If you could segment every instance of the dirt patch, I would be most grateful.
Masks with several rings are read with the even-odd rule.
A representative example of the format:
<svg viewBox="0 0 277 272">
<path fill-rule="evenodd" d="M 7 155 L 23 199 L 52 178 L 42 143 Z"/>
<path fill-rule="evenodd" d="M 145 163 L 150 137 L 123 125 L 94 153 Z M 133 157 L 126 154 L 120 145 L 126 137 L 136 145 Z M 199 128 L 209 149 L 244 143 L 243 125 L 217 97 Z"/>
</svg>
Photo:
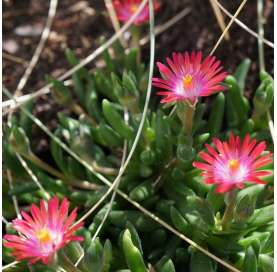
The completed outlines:
<svg viewBox="0 0 277 272">
<path fill-rule="evenodd" d="M 69 68 L 64 56 L 64 49 L 68 47 L 74 50 L 78 57 L 83 58 L 93 51 L 97 46 L 97 40 L 101 34 L 109 38 L 114 33 L 106 14 L 103 1 L 82 1 L 68 0 L 60 0 L 49 40 L 34 71 L 25 89 L 26 94 L 45 84 L 44 78 L 45 74 L 60 75 Z M 181 0 L 164 1 L 161 9 L 156 19 L 156 24 L 160 24 L 166 21 L 183 8 L 188 7 L 192 8 L 192 12 L 170 29 L 157 38 L 156 53 L 156 59 L 163 59 L 173 51 L 196 50 L 203 50 L 207 55 L 216 42 L 221 32 L 208 1 L 198 0 L 189 1 Z M 4 1 L 3 10 L 3 34 L 4 52 L 17 57 L 26 63 L 30 60 L 40 37 L 40 32 L 44 26 L 48 9 L 48 1 L 28 0 L 30 1 Z M 255 82 L 258 64 L 257 40 L 234 23 L 230 31 L 231 41 L 225 41 L 220 45 L 215 54 L 223 61 L 225 66 L 231 73 L 244 57 L 249 57 L 253 62 L 251 68 L 251 75 L 248 79 L 247 87 L 252 89 Z M 25 65 L 3 58 L 3 81 L 7 88 L 14 90 L 25 69 Z M 238 18 L 255 31 L 257 29 L 256 2 L 248 1 Z M 273 1 L 267 0 L 265 4 L 265 37 L 273 42 Z M 266 69 L 273 74 L 273 50 L 265 45 Z M 226 1 L 220 1 L 233 14 L 241 1 Z M 148 60 L 149 47 L 145 46 L 143 52 L 144 60 Z M 230 19 L 226 18 L 226 23 Z"/>
<path fill-rule="evenodd" d="M 79 58 L 84 58 L 96 49 L 98 45 L 98 40 L 100 36 L 110 37 L 113 33 L 113 29 L 107 15 L 103 0 L 84 1 L 66 0 L 60 0 L 49 39 L 33 72 L 23 92 L 28 93 L 32 92 L 45 85 L 45 75 L 50 74 L 56 77 L 62 74 L 69 69 L 64 53 L 65 48 L 71 48 Z M 40 33 L 44 27 L 49 6 L 49 1 L 35 0 L 22 1 L 16 0 L 6 0 L 3 4 L 3 45 L 4 53 L 20 59 L 21 63 L 3 57 L 3 82 L 9 90 L 14 91 L 26 68 L 25 64 L 31 59 L 40 37 Z M 169 30 L 160 35 L 156 41 L 156 60 L 163 60 L 174 51 L 201 50 L 208 55 L 221 34 L 220 30 L 208 0 L 173 0 L 169 1 L 163 0 L 163 5 L 156 18 L 156 25 L 162 24 L 186 7 L 191 8 L 191 12 Z M 234 23 L 230 30 L 230 41 L 222 41 L 215 54 L 221 61 L 230 74 L 242 60 L 247 57 L 252 60 L 251 70 L 246 82 L 246 91 L 250 96 L 256 88 L 258 83 L 258 53 L 257 40 Z M 52 127 L 58 110 L 57 106 L 50 97 L 45 96 L 36 101 L 36 116 Z M 257 31 L 257 22 L 256 1 L 248 1 L 238 18 L 252 29 Z M 273 1 L 266 0 L 264 13 L 265 19 L 265 36 L 268 40 L 273 41 Z M 273 74 L 273 50 L 265 44 L 266 70 Z M 40 139 L 36 146 L 39 153 L 47 149 L 46 136 L 36 130 L 36 138 Z M 224 0 L 220 1 L 233 15 L 241 2 Z M 144 62 L 149 62 L 149 45 L 145 45 L 142 52 Z M 229 22 L 227 16 L 224 21 Z M 93 62 L 90 67 L 94 66 Z"/>
</svg>

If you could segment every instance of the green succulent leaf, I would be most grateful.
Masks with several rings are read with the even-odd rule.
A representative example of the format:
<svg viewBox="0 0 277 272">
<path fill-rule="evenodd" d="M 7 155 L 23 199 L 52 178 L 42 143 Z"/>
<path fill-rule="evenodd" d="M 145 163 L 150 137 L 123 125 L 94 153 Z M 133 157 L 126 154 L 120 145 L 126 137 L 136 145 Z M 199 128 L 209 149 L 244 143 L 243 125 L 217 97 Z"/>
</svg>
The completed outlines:
<svg viewBox="0 0 277 272">
<path fill-rule="evenodd" d="M 127 228 L 124 232 L 122 239 L 124 255 L 125 255 L 126 261 L 128 265 L 128 266 L 132 272 L 147 272 L 147 269 L 145 265 L 141 254 L 138 248 L 136 247 L 132 241 L 131 234 L 129 230 Z"/>
<path fill-rule="evenodd" d="M 191 250 L 190 271 L 193 272 L 208 271 L 206 272 L 215 272 L 217 267 L 213 260 L 207 256 L 200 252 L 195 249 L 191 249 Z"/>
<path fill-rule="evenodd" d="M 244 259 L 243 270 L 241 271 L 246 272 L 254 272 L 258 271 L 257 262 L 257 260 L 256 255 L 254 250 L 251 246 L 247 248 Z"/>
</svg>

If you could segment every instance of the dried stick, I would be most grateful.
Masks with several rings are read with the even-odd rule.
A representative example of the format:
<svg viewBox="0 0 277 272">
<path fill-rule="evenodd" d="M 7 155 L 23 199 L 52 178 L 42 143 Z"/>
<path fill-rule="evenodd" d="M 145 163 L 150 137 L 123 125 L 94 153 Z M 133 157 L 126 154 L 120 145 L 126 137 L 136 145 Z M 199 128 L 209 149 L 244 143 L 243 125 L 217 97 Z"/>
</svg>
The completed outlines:
<svg viewBox="0 0 277 272">
<path fill-rule="evenodd" d="M 38 61 L 42 51 L 48 38 L 53 21 L 54 17 L 55 16 L 58 2 L 58 0 L 51 0 L 47 19 L 45 27 L 41 35 L 41 37 L 37 47 L 31 60 L 24 74 L 20 80 L 17 87 L 15 92 L 15 96 L 18 96 L 21 92 L 26 84 L 34 68 Z"/>
<path fill-rule="evenodd" d="M 119 32 L 120 28 L 120 25 L 114 8 L 113 4 L 111 0 L 104 0 L 105 2 L 105 4 L 109 14 L 113 27 L 116 33 Z M 122 35 L 121 37 L 120 35 L 119 40 L 123 47 L 127 47 L 126 41 L 124 39 Z"/>
<path fill-rule="evenodd" d="M 216 4 L 214 0 L 209 0 L 215 15 L 218 23 L 223 33 L 224 29 L 225 31 L 226 25 L 227 24 L 225 24 L 223 16 L 219 8 Z M 227 41 L 230 39 L 229 33 L 227 31 L 224 36 Z"/>
</svg>

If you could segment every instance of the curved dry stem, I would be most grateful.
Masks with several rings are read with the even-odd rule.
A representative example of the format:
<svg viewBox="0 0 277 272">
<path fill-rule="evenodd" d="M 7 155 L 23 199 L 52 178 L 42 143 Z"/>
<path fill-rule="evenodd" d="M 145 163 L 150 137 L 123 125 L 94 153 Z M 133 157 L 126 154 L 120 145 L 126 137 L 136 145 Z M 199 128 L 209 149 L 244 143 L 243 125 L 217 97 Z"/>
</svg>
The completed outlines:
<svg viewBox="0 0 277 272">
<path fill-rule="evenodd" d="M 104 0 L 105 2 L 105 4 L 109 14 L 113 27 L 116 33 L 120 30 L 120 24 L 117 17 L 113 4 L 111 0 Z M 120 35 L 119 40 L 123 47 L 127 47 L 127 46 L 126 42 L 122 36 L 121 37 Z"/>
<path fill-rule="evenodd" d="M 20 64 L 27 67 L 28 62 L 20 57 L 12 55 L 8 53 L 4 52 L 2 52 L 2 55 L 3 59 L 4 59 L 14 62 L 18 64 Z"/>
<path fill-rule="evenodd" d="M 37 47 L 31 60 L 24 74 L 20 80 L 17 87 L 15 92 L 15 96 L 18 96 L 21 92 L 26 84 L 34 68 L 38 61 L 46 42 L 49 36 L 50 31 L 56 12 L 58 1 L 59 0 L 51 0 L 50 3 L 48 15 L 45 27 L 41 35 L 41 37 Z"/>
<path fill-rule="evenodd" d="M 214 13 L 216 17 L 218 24 L 223 32 L 226 27 L 226 26 L 223 15 L 222 15 L 221 11 L 217 5 L 216 4 L 214 0 L 209 0 L 212 7 Z M 229 32 L 226 32 L 225 35 L 225 39 L 227 40 L 231 39 L 230 38 Z"/>
<path fill-rule="evenodd" d="M 98 165 L 98 164 L 95 160 L 94 162 L 93 160 L 92 165 L 95 170 L 96 171 L 103 174 L 108 175 L 116 175 L 118 174 L 118 170 L 114 168 L 106 167 Z"/>
<path fill-rule="evenodd" d="M 51 0 L 50 3 L 48 15 L 45 27 L 41 35 L 41 37 L 37 47 L 31 60 L 28 66 L 18 84 L 14 94 L 16 96 L 20 96 L 21 92 L 26 84 L 34 68 L 38 61 L 45 44 L 48 38 L 53 21 L 54 17 L 55 16 L 58 2 L 58 0 Z M 8 120 L 9 124 L 13 113 L 12 109 L 9 113 Z"/>
</svg>

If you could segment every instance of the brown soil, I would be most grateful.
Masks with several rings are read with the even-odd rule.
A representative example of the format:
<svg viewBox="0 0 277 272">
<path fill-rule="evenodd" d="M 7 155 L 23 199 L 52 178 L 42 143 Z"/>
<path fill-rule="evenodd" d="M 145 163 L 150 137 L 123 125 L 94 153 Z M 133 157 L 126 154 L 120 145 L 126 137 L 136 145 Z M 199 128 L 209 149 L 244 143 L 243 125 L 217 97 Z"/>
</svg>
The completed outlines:
<svg viewBox="0 0 277 272">
<path fill-rule="evenodd" d="M 71 48 L 79 58 L 83 58 L 90 54 L 99 45 L 98 40 L 100 36 L 110 37 L 114 32 L 108 17 L 102 0 L 79 1 L 73 0 L 60 0 L 49 39 L 33 72 L 27 84 L 24 89 L 24 93 L 30 93 L 45 85 L 45 75 L 50 74 L 56 77 L 62 74 L 69 69 L 64 53 L 65 48 Z M 163 5 L 156 19 L 156 25 L 162 24 L 186 7 L 190 7 L 192 11 L 169 30 L 158 37 L 156 43 L 156 60 L 164 61 L 165 57 L 169 55 L 174 51 L 197 50 L 203 50 L 204 54 L 208 54 L 222 33 L 218 25 L 208 0 L 162 0 Z M 26 64 L 31 59 L 38 42 L 47 17 L 49 1 L 39 0 L 4 0 L 3 5 L 3 52 L 18 58 Z M 231 40 L 222 42 L 216 51 L 215 55 L 222 60 L 224 66 L 231 74 L 235 68 L 246 56 L 252 60 L 250 75 L 247 79 L 246 90 L 250 95 L 256 89 L 258 82 L 258 59 L 257 40 L 234 23 L 230 31 Z M 14 91 L 26 68 L 24 64 L 9 60 L 4 57 L 3 62 L 3 82 L 9 90 Z M 36 102 L 36 113 L 41 120 L 54 120 L 58 107 L 53 105 L 53 100 L 43 96 Z M 256 1 L 248 1 L 238 18 L 256 32 L 257 26 Z M 265 36 L 268 40 L 273 41 L 273 0 L 265 0 L 265 26 Z M 273 50 L 265 44 L 266 70 L 273 74 Z M 219 1 L 234 15 L 241 1 L 237 0 L 232 1 L 223 0 Z M 143 49 L 143 58 L 146 63 L 149 59 L 149 48 L 147 44 Z M 42 150 L 46 140 L 40 140 Z M 226 16 L 225 21 L 230 21 Z M 89 67 L 94 67 L 92 62 Z"/>
<path fill-rule="evenodd" d="M 97 47 L 97 39 L 102 35 L 110 38 L 113 30 L 105 12 L 105 8 L 102 0 L 86 1 L 60 0 L 49 40 L 41 56 L 38 64 L 34 70 L 25 88 L 26 94 L 45 84 L 44 76 L 49 73 L 56 77 L 70 68 L 64 56 L 64 49 L 68 47 L 74 50 L 78 57 L 85 57 Z M 163 5 L 156 19 L 156 25 L 162 24 L 185 7 L 191 7 L 192 12 L 169 30 L 157 38 L 156 53 L 156 59 L 163 59 L 173 51 L 196 50 L 203 50 L 207 55 L 216 42 L 221 33 L 208 0 L 163 0 Z M 40 38 L 40 32 L 44 26 L 48 10 L 49 1 L 35 0 L 22 1 L 16 0 L 5 0 L 3 6 L 3 51 L 17 57 L 28 63 Z M 217 57 L 221 59 L 225 67 L 231 72 L 246 56 L 252 60 L 251 74 L 255 79 L 258 68 L 257 40 L 234 23 L 230 30 L 231 40 L 223 42 L 216 51 Z M 25 69 L 24 65 L 3 58 L 3 82 L 9 90 L 14 90 Z M 257 30 L 256 1 L 248 1 L 242 11 L 239 17 L 244 23 L 254 30 Z M 265 37 L 273 42 L 273 0 L 265 0 Z M 265 44 L 266 67 L 269 72 L 273 73 L 273 50 Z M 220 2 L 233 14 L 241 1 L 230 1 L 224 0 Z M 143 51 L 145 60 L 148 60 L 148 49 L 146 45 Z M 256 81 L 250 78 L 253 84 Z M 31 31 L 27 27 L 33 27 Z"/>
</svg>

